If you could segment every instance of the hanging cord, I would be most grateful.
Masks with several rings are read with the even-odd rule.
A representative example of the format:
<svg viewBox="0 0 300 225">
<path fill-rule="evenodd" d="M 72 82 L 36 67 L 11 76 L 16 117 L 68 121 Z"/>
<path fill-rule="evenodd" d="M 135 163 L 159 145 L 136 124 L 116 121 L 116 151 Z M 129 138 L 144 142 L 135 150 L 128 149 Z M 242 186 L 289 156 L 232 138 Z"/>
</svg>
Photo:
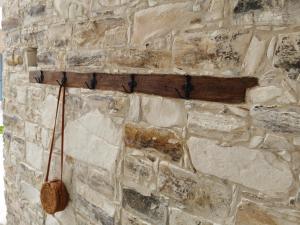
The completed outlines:
<svg viewBox="0 0 300 225">
<path fill-rule="evenodd" d="M 50 151 L 48 161 L 46 176 L 45 178 L 45 182 L 48 182 L 49 178 L 50 168 L 52 157 L 53 150 L 55 141 L 55 136 L 57 120 L 59 111 L 59 107 L 61 96 L 61 92 L 63 92 L 62 101 L 62 114 L 61 137 L 61 172 L 60 177 L 62 181 L 63 169 L 63 162 L 64 144 L 64 124 L 65 106 L 65 87 L 63 83 L 60 86 L 58 96 L 56 111 L 54 124 L 51 142 L 50 147 Z"/>
</svg>

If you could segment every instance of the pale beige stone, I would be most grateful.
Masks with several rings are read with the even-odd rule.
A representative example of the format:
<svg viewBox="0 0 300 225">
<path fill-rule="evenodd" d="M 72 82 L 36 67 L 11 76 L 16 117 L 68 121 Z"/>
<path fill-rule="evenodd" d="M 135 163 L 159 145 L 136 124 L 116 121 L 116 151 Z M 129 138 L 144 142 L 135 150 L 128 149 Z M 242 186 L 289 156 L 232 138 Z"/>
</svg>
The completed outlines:
<svg viewBox="0 0 300 225">
<path fill-rule="evenodd" d="M 171 208 L 170 211 L 170 224 L 175 225 L 188 225 L 186 224 L 193 225 L 200 225 L 198 224 L 205 225 L 214 225 L 214 223 L 209 222 L 204 219 L 200 217 L 189 214 L 179 209 L 173 208 Z"/>
<path fill-rule="evenodd" d="M 98 111 L 94 111 L 88 113 L 76 120 L 68 123 L 66 127 L 65 134 L 65 153 L 77 159 L 105 169 L 108 171 L 113 171 L 120 148 L 121 141 L 122 129 L 117 125 L 108 117 L 105 116 Z"/>
<path fill-rule="evenodd" d="M 33 204 L 39 204 L 40 202 L 40 191 L 34 187 L 30 184 L 26 183 L 27 182 L 22 181 L 20 185 L 21 191 L 21 197 L 26 200 Z"/>
<path fill-rule="evenodd" d="M 268 133 L 266 136 L 262 147 L 268 149 L 275 151 L 290 151 L 294 150 L 294 146 L 290 143 L 289 142 L 285 137 L 274 134 L 272 134 Z"/>
<path fill-rule="evenodd" d="M 249 97 L 252 103 L 263 103 L 271 100 L 277 97 L 280 97 L 283 93 L 282 89 L 278 87 L 274 86 L 269 86 L 265 87 L 260 87 L 254 88 L 249 91 Z"/>
<path fill-rule="evenodd" d="M 144 119 L 149 123 L 159 127 L 163 127 L 182 126 L 185 124 L 187 117 L 187 113 L 186 113 L 183 101 L 173 99 L 169 99 L 161 97 L 152 97 L 148 96 L 150 97 L 144 97 L 143 96 L 141 105 L 142 107 L 142 114 Z"/>
<path fill-rule="evenodd" d="M 188 127 L 192 132 L 197 133 L 197 130 L 214 130 L 224 132 L 231 132 L 235 130 L 244 128 L 247 126 L 247 122 L 245 120 L 232 115 L 216 114 L 208 112 L 200 112 L 194 111 L 189 113 L 188 120 Z"/>
<path fill-rule="evenodd" d="M 141 100 L 140 96 L 136 95 L 132 94 L 134 95 L 130 95 L 130 105 L 127 120 L 130 121 L 135 122 L 139 121 L 140 117 L 141 105 Z"/>
<path fill-rule="evenodd" d="M 258 37 L 254 36 L 253 35 L 249 48 L 245 57 L 244 63 L 243 66 L 247 75 L 253 75 L 257 69 L 261 62 L 265 52 L 266 45 L 266 41 L 264 40 L 259 40 Z"/>
<path fill-rule="evenodd" d="M 268 59 L 272 62 L 273 57 L 274 53 L 277 40 L 277 38 L 275 37 L 273 37 L 270 42 L 267 50 L 267 55 Z"/>
<path fill-rule="evenodd" d="M 43 162 L 43 151 L 42 147 L 41 147 L 36 144 L 30 142 L 26 142 L 26 161 L 37 170 L 41 170 Z"/>
<path fill-rule="evenodd" d="M 243 200 L 238 209 L 237 214 L 236 221 L 236 225 L 256 225 L 260 224 L 265 225 L 298 225 L 300 220 L 300 211 L 290 208 L 281 208 L 268 206 L 248 201 L 249 200 Z"/>
<path fill-rule="evenodd" d="M 198 16 L 192 12 L 192 2 L 185 2 L 182 3 L 165 4 L 155 7 L 142 10 L 135 13 L 134 20 L 133 34 L 132 39 L 132 43 L 139 45 L 143 44 L 147 41 L 152 38 L 161 36 L 165 35 L 175 29 L 180 29 L 186 27 L 191 21 Z"/>
<path fill-rule="evenodd" d="M 55 112 L 56 108 L 55 107 L 57 103 L 57 97 L 56 97 L 52 95 L 48 95 L 45 100 L 42 104 L 41 111 L 41 124 L 46 128 L 53 129 L 53 127 L 55 116 Z"/>
<path fill-rule="evenodd" d="M 121 217 L 122 221 L 122 225 L 154 225 L 154 224 L 147 222 L 138 217 L 138 216 L 131 213 L 124 209 L 122 211 L 122 215 Z"/>
<path fill-rule="evenodd" d="M 194 166 L 198 171 L 203 173 L 217 176 L 223 179 L 227 179 L 254 189 L 269 195 L 274 196 L 288 192 L 293 183 L 293 176 L 287 164 L 279 160 L 272 153 L 259 151 L 254 149 L 249 149 L 241 146 L 225 147 L 218 146 L 215 141 L 199 138 L 191 137 L 187 142 L 190 152 L 192 161 Z"/>
</svg>

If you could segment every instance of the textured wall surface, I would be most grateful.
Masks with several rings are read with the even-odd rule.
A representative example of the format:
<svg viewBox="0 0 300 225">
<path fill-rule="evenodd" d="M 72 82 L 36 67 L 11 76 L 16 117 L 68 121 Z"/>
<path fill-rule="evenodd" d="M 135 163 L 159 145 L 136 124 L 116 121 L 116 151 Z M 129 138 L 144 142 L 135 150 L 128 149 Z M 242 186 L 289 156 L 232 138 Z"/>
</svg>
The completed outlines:
<svg viewBox="0 0 300 225">
<path fill-rule="evenodd" d="M 6 197 L 8 208 L 8 225 L 207 225 L 300 225 L 300 76 L 300 1 L 295 0 L 8 0 L 4 4 L 4 18 L 3 27 L 6 32 L 5 73 L 5 141 Z M 66 147 L 64 178 L 72 200 L 66 211 L 50 216 L 43 213 L 39 200 L 39 192 L 44 176 L 56 101 L 57 87 L 28 83 L 28 72 L 34 66 L 43 69 L 79 71 L 166 73 L 221 76 L 230 77 L 254 76 L 259 78 L 259 86 L 248 91 L 246 104 L 234 105 L 164 98 L 140 94 L 127 94 L 76 89 L 69 89 L 67 94 Z M 59 173 L 59 144 L 56 145 L 52 176 Z"/>
</svg>

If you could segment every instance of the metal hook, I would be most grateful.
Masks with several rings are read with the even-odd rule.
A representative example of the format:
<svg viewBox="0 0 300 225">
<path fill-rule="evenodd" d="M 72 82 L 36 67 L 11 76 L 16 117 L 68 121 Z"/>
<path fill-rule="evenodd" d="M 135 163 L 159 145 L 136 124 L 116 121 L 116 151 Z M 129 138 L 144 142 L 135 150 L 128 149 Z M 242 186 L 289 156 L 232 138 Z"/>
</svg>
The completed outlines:
<svg viewBox="0 0 300 225">
<path fill-rule="evenodd" d="M 126 93 L 133 93 L 135 88 L 137 87 L 137 83 L 135 79 L 135 75 L 133 74 L 131 74 L 130 77 L 131 81 L 129 83 L 128 81 L 128 86 L 130 90 L 129 91 L 124 87 L 126 86 L 122 85 L 123 88 Z"/>
<path fill-rule="evenodd" d="M 190 99 L 190 95 L 191 91 L 193 91 L 194 88 L 191 82 L 192 78 L 192 77 L 188 75 L 184 77 L 186 78 L 186 80 L 185 84 L 182 87 L 182 88 L 184 91 L 184 96 L 182 96 L 182 95 L 178 89 L 176 87 L 175 90 L 180 98 L 186 99 Z"/>
<path fill-rule="evenodd" d="M 63 79 L 62 77 L 61 81 L 57 80 L 55 81 L 61 86 L 65 86 L 65 85 L 67 81 L 67 76 L 66 72 L 63 72 Z"/>
<path fill-rule="evenodd" d="M 41 84 L 41 82 L 42 84 L 44 80 L 44 76 L 43 71 L 40 71 L 40 76 L 37 76 L 33 78 L 37 81 L 36 82 Z"/>
<path fill-rule="evenodd" d="M 97 74 L 93 73 L 93 77 L 90 81 L 90 85 L 88 82 L 85 82 L 86 86 L 90 89 L 92 90 L 96 88 L 97 82 L 96 75 Z"/>
</svg>

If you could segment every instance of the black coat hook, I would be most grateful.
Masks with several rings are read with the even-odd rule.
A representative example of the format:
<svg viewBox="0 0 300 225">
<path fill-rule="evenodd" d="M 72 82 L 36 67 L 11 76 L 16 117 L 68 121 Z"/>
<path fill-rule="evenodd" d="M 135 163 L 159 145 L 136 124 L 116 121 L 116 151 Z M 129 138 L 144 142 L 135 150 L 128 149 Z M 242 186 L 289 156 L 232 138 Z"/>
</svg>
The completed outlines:
<svg viewBox="0 0 300 225">
<path fill-rule="evenodd" d="M 176 87 L 175 89 L 177 93 L 180 98 L 187 99 L 187 100 L 190 99 L 190 94 L 193 90 L 194 88 L 191 81 L 192 81 L 192 77 L 188 75 L 184 77 L 186 78 L 185 83 L 182 87 L 182 88 L 184 92 L 184 97 Z"/>
<path fill-rule="evenodd" d="M 96 88 L 97 82 L 96 75 L 97 74 L 93 73 L 93 78 L 88 82 L 90 83 L 86 82 L 85 81 L 86 86 L 90 89 L 92 90 Z"/>
<path fill-rule="evenodd" d="M 65 72 L 63 72 L 63 76 L 61 80 L 62 81 L 56 80 L 56 82 L 61 86 L 65 86 L 65 85 L 67 81 L 67 73 Z"/>
<path fill-rule="evenodd" d="M 36 82 L 40 84 L 43 83 L 44 79 L 44 76 L 43 71 L 40 71 L 40 75 L 33 78 L 37 81 Z"/>
<path fill-rule="evenodd" d="M 137 87 L 137 83 L 135 79 L 135 75 L 131 74 L 130 77 L 130 82 L 128 82 L 128 84 L 129 90 L 126 89 L 124 85 L 122 85 L 123 88 L 126 93 L 133 93 L 135 88 Z"/>
</svg>

